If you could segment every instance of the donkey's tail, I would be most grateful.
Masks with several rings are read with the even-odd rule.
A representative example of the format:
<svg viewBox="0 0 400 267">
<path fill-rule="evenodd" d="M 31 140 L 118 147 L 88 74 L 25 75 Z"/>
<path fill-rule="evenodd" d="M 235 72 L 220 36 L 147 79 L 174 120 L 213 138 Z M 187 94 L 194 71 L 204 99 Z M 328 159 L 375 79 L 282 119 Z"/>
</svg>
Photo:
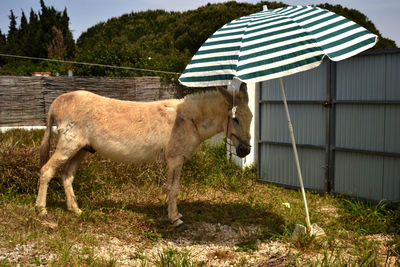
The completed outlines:
<svg viewBox="0 0 400 267">
<path fill-rule="evenodd" d="M 52 107 L 51 105 L 48 114 L 47 120 L 45 133 L 43 138 L 39 149 L 40 151 L 40 165 L 41 167 L 49 160 L 50 148 L 51 139 L 52 127 L 54 120 L 54 118 L 52 112 Z"/>
</svg>

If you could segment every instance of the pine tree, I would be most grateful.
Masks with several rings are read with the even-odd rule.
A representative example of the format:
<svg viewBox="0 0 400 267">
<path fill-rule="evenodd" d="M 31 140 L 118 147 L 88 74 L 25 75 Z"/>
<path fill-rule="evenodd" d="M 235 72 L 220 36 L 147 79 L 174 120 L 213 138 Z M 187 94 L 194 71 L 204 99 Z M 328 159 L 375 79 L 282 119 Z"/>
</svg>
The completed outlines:
<svg viewBox="0 0 400 267">
<path fill-rule="evenodd" d="M 0 28 L 0 52 L 3 52 L 4 47 L 6 44 L 6 37 L 2 32 Z"/>
<path fill-rule="evenodd" d="M 45 5 L 43 0 L 40 0 L 41 10 L 39 14 L 38 35 L 37 33 L 36 39 L 37 37 L 37 54 L 36 56 L 44 58 L 48 58 L 48 53 L 47 46 L 51 41 L 53 38 L 53 34 L 51 31 L 53 24 L 51 20 L 51 16 L 50 11 Z"/>
<path fill-rule="evenodd" d="M 6 46 L 6 37 L 2 32 L 0 28 L 0 53 L 5 53 L 6 51 L 5 52 Z M 4 64 L 5 64 L 6 60 L 6 58 L 2 57 L 0 57 L 0 66 Z"/>
<path fill-rule="evenodd" d="M 20 23 L 20 28 L 19 26 L 20 31 L 25 32 L 26 32 L 28 27 L 28 23 L 27 19 L 23 10 L 22 11 Z"/>
<path fill-rule="evenodd" d="M 72 33 L 69 28 L 69 18 L 67 14 L 67 9 L 65 8 L 62 14 L 61 21 L 61 29 L 63 34 L 66 53 L 66 57 L 68 58 L 72 58 L 74 56 L 75 52 L 75 41 L 74 41 Z"/>
<path fill-rule="evenodd" d="M 27 55 L 26 47 L 28 35 L 29 25 L 26 17 L 24 11 L 22 11 L 19 29 L 18 30 L 16 45 L 18 49 L 18 54 L 23 55 Z"/>
<path fill-rule="evenodd" d="M 9 17 L 10 21 L 8 34 L 7 37 L 7 41 L 10 42 L 14 42 L 17 37 L 18 30 L 17 27 L 16 16 L 14 14 L 13 10 L 10 10 L 10 14 Z"/>
<path fill-rule="evenodd" d="M 40 46 L 40 37 L 41 31 L 39 25 L 38 15 L 34 12 L 32 8 L 31 8 L 30 12 L 29 21 L 29 27 L 26 40 L 25 47 L 27 55 L 32 56 L 39 56 Z"/>
<path fill-rule="evenodd" d="M 0 28 L 0 53 L 5 53 L 6 51 L 6 35 L 3 34 Z M 6 60 L 2 57 L 0 57 L 0 65 L 4 63 L 5 61 Z"/>
</svg>

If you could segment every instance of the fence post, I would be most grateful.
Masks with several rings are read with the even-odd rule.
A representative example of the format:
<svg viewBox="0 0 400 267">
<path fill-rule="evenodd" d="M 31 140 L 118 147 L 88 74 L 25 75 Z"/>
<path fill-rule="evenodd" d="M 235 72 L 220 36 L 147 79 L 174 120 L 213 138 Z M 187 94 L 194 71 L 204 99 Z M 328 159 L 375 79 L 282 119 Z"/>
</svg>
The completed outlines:
<svg viewBox="0 0 400 267">
<path fill-rule="evenodd" d="M 325 191 L 330 193 L 333 189 L 334 185 L 334 174 L 335 164 L 334 160 L 335 132 L 335 120 L 336 106 L 335 106 L 337 79 L 337 63 L 330 60 L 328 60 L 327 96 L 325 104 L 324 104 L 327 109 L 326 135 L 326 149 L 325 147 L 326 155 L 325 183 Z"/>
</svg>

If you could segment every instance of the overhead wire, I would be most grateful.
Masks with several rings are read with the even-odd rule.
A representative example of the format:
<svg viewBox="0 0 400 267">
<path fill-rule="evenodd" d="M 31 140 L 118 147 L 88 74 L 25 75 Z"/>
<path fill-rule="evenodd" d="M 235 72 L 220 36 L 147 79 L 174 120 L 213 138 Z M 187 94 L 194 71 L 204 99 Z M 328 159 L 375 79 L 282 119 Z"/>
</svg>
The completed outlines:
<svg viewBox="0 0 400 267">
<path fill-rule="evenodd" d="M 150 72 L 168 74 L 179 75 L 182 73 L 176 72 L 165 71 L 159 70 L 144 69 L 142 68 L 128 67 L 112 65 L 103 64 L 95 63 L 82 62 L 65 60 L 52 59 L 35 57 L 27 56 L 14 55 L 8 54 L 4 54 L 0 53 L 0 56 L 7 57 L 36 60 L 46 61 L 63 63 L 74 64 L 82 65 L 95 66 L 101 67 L 112 68 L 130 70 L 139 71 Z"/>
</svg>

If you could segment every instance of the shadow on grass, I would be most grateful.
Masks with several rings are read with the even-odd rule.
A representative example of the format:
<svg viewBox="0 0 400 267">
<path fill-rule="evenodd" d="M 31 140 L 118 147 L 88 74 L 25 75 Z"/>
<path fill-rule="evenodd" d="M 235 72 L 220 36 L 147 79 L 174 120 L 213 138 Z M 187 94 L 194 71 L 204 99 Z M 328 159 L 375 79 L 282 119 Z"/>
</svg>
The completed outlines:
<svg viewBox="0 0 400 267">
<path fill-rule="evenodd" d="M 261 235 L 256 238 L 267 238 L 282 235 L 285 227 L 285 221 L 280 215 L 271 210 L 266 206 L 252 206 L 246 203 L 236 202 L 215 203 L 211 201 L 181 201 L 178 206 L 179 210 L 184 216 L 185 224 L 189 230 L 184 232 L 177 231 L 170 223 L 167 217 L 167 205 L 159 204 L 126 205 L 123 209 L 128 213 L 140 214 L 148 223 L 143 222 L 151 227 L 148 230 L 161 234 L 163 238 L 175 240 L 175 239 L 183 236 L 187 238 L 192 238 L 191 233 L 200 231 L 196 228 L 203 223 L 216 225 L 216 224 L 229 226 L 235 228 L 250 228 L 256 225 L 261 231 Z M 113 209 L 121 207 L 122 203 L 107 200 L 95 203 L 94 209 Z"/>
</svg>

